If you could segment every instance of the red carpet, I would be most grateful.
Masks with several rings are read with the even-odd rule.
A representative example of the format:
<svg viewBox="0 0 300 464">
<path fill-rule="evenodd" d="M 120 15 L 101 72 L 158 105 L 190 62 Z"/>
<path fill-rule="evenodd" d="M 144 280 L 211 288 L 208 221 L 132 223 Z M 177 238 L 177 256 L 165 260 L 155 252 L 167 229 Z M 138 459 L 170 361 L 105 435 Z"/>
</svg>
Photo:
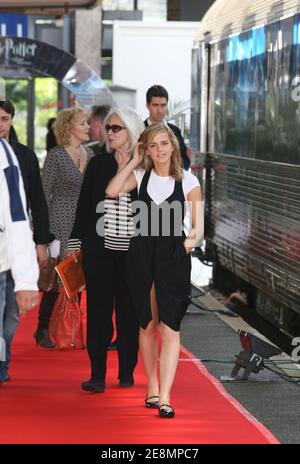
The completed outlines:
<svg viewBox="0 0 300 464">
<path fill-rule="evenodd" d="M 278 443 L 274 436 L 260 424 L 225 392 L 222 386 L 208 372 L 202 364 L 192 360 L 192 355 L 182 349 L 173 395 L 173 402 L 176 412 L 175 419 L 160 419 L 156 411 L 146 409 L 143 405 L 146 391 L 144 372 L 140 361 L 136 370 L 134 387 L 129 389 L 121 389 L 118 385 L 116 377 L 117 367 L 117 352 L 109 352 L 107 383 L 106 393 L 94 395 L 81 391 L 80 382 L 89 378 L 89 363 L 86 351 L 52 351 L 35 347 L 32 335 L 36 324 L 37 310 L 28 313 L 27 318 L 23 318 L 15 339 L 11 372 L 12 380 L 0 387 L 0 443 L 5 444 L 39 443 L 50 444 L 57 443 L 140 444 L 171 444 L 248 443 L 257 444 Z"/>
</svg>

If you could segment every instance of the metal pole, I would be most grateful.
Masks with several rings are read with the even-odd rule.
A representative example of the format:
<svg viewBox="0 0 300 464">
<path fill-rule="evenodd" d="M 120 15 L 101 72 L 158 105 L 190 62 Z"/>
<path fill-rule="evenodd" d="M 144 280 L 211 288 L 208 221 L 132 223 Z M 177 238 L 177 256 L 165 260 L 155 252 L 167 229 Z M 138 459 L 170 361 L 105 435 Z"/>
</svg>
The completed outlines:
<svg viewBox="0 0 300 464">
<path fill-rule="evenodd" d="M 134 10 L 137 11 L 138 9 L 138 0 L 134 0 Z"/>
<path fill-rule="evenodd" d="M 34 123 L 35 117 L 35 78 L 29 78 L 28 80 L 27 95 L 27 143 L 28 147 L 34 150 L 35 127 Z"/>
<path fill-rule="evenodd" d="M 70 52 L 71 44 L 70 35 L 71 25 L 70 16 L 65 14 L 63 22 L 62 37 L 62 49 L 67 52 Z M 69 107 L 69 100 L 70 94 L 68 90 L 64 86 L 60 85 L 58 87 L 58 94 L 60 98 L 58 99 L 62 101 L 62 107 L 65 108 Z"/>
</svg>

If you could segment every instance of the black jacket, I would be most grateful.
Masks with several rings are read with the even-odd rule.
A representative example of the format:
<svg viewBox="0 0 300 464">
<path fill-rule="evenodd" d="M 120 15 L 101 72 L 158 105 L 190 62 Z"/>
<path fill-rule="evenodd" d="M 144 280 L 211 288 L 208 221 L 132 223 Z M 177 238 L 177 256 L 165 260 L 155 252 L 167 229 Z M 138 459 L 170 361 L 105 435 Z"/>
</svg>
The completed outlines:
<svg viewBox="0 0 300 464">
<path fill-rule="evenodd" d="M 104 251 L 104 239 L 97 234 L 96 227 L 98 221 L 103 215 L 103 213 L 97 213 L 96 210 L 99 203 L 104 201 L 106 196 L 105 190 L 110 180 L 117 173 L 117 162 L 112 154 L 108 154 L 103 156 L 96 156 L 91 159 L 87 167 L 84 177 L 77 206 L 76 216 L 72 232 L 71 231 L 70 240 L 81 240 L 84 253 L 90 253 L 102 255 Z"/>
<path fill-rule="evenodd" d="M 176 137 L 178 141 L 181 155 L 182 159 L 183 166 L 185 170 L 188 170 L 190 166 L 190 160 L 188 156 L 187 155 L 186 146 L 180 130 L 177 126 L 173 125 L 174 124 L 167 123 L 167 124 L 171 130 L 172 130 Z M 145 127 L 148 127 L 148 121 L 147 118 L 144 122 Z"/>
<path fill-rule="evenodd" d="M 85 146 L 90 147 L 96 156 L 101 155 L 99 156 L 107 155 L 108 153 L 106 150 L 106 145 L 104 144 L 99 144 L 101 143 L 96 141 L 91 143 L 90 143 Z"/>
<path fill-rule="evenodd" d="M 97 224 L 104 214 L 103 203 L 101 212 L 96 212 L 100 202 L 104 202 L 106 196 L 105 191 L 109 182 L 116 174 L 118 166 L 113 154 L 107 154 L 100 156 L 96 156 L 91 159 L 87 167 L 84 177 L 78 202 L 75 221 L 70 237 L 70 241 L 74 240 L 82 242 L 82 249 L 85 255 L 91 255 L 103 256 L 104 252 L 104 237 L 97 233 Z M 136 189 L 130 193 L 132 201 L 137 199 L 137 191 Z"/>
<path fill-rule="evenodd" d="M 15 139 L 11 139 L 10 142 L 18 160 L 23 180 L 27 204 L 27 210 L 31 210 L 34 233 L 33 238 L 36 244 L 48 244 L 53 238 L 49 231 L 49 226 L 48 209 L 42 185 L 38 160 L 34 152 L 26 146 L 20 143 Z"/>
</svg>

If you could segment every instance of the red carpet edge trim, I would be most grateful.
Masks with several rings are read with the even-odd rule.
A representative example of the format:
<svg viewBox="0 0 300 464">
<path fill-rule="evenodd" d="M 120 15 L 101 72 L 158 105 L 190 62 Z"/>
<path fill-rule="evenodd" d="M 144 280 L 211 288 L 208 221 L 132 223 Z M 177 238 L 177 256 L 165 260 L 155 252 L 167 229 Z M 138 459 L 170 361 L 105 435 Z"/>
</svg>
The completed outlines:
<svg viewBox="0 0 300 464">
<path fill-rule="evenodd" d="M 229 394 L 218 380 L 210 374 L 206 367 L 191 353 L 184 347 L 181 345 L 180 349 L 194 364 L 205 377 L 210 381 L 223 397 L 233 405 L 253 426 L 257 428 L 270 444 L 280 444 L 280 443 L 273 434 L 248 411 L 234 398 Z"/>
</svg>

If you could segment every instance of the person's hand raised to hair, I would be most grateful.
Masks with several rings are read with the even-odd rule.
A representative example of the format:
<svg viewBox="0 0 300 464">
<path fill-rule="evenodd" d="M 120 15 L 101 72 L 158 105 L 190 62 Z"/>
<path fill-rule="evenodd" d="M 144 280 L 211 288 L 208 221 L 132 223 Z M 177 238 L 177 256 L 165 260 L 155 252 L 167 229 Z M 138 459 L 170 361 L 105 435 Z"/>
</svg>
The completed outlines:
<svg viewBox="0 0 300 464">
<path fill-rule="evenodd" d="M 136 144 L 132 160 L 133 160 L 135 167 L 137 167 L 141 162 L 143 158 L 144 154 L 143 143 L 141 142 L 137 142 L 137 144 Z"/>
</svg>

